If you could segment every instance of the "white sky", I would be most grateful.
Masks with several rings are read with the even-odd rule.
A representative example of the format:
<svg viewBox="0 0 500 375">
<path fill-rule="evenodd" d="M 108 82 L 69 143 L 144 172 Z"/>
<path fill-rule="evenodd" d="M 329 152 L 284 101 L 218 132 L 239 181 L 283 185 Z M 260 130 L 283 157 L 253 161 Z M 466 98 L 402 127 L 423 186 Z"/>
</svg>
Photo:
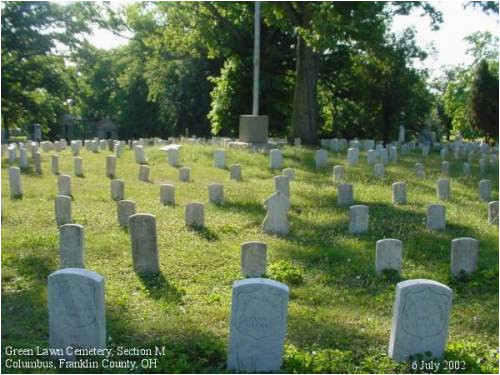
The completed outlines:
<svg viewBox="0 0 500 375">
<path fill-rule="evenodd" d="M 498 16 L 491 14 L 487 15 L 478 7 L 469 7 L 464 9 L 462 1 L 439 1 L 430 3 L 443 14 L 443 22 L 438 31 L 431 31 L 429 17 L 420 17 L 421 10 L 413 11 L 409 16 L 396 16 L 393 21 L 393 32 L 399 32 L 412 25 L 416 27 L 417 33 L 417 42 L 422 48 L 432 43 L 437 50 L 437 55 L 429 56 L 420 67 L 427 67 L 433 76 L 438 76 L 442 66 L 447 65 L 470 64 L 472 59 L 464 53 L 469 45 L 462 38 L 476 31 L 488 31 L 494 35 L 499 36 Z M 92 44 L 99 48 L 110 49 L 127 43 L 127 39 L 121 38 L 105 30 L 95 30 L 94 35 L 89 38 Z M 124 3 L 122 0 L 115 3 Z"/>
</svg>

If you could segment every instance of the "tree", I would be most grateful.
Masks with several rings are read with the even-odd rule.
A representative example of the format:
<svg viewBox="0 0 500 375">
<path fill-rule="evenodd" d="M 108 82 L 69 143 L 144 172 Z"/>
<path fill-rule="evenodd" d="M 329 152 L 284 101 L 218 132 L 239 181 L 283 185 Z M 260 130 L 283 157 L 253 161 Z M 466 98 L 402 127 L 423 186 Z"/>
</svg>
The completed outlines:
<svg viewBox="0 0 500 375">
<path fill-rule="evenodd" d="M 470 91 L 469 102 L 469 118 L 472 126 L 485 136 L 486 140 L 497 139 L 498 135 L 499 101 L 499 83 L 498 78 L 490 72 L 486 61 L 482 60 L 478 66 L 473 79 Z"/>
</svg>

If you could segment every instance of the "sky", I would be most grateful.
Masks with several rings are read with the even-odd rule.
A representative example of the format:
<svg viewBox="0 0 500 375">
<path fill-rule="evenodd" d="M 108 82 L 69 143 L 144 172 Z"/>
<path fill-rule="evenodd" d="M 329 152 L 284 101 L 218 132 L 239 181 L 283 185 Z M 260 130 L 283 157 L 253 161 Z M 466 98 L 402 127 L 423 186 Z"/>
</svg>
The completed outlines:
<svg viewBox="0 0 500 375">
<path fill-rule="evenodd" d="M 396 16 L 393 21 L 392 30 L 397 33 L 410 26 L 415 26 L 417 31 L 416 38 L 419 46 L 424 47 L 433 44 L 437 52 L 434 56 L 430 55 L 423 63 L 416 63 L 416 67 L 429 69 L 432 77 L 439 76 L 443 66 L 455 66 L 461 64 L 468 64 L 473 61 L 465 52 L 468 45 L 462 38 L 476 31 L 488 31 L 494 35 L 499 35 L 498 16 L 485 13 L 477 7 L 469 7 L 464 9 L 462 1 L 440 1 L 438 2 L 430 2 L 436 9 L 441 11 L 443 15 L 443 22 L 438 31 L 431 31 L 429 17 L 420 16 L 421 10 L 413 11 L 409 16 Z M 90 40 L 96 47 L 107 49 L 116 47 L 127 43 L 127 39 L 121 38 L 105 30 L 96 30 Z"/>
</svg>

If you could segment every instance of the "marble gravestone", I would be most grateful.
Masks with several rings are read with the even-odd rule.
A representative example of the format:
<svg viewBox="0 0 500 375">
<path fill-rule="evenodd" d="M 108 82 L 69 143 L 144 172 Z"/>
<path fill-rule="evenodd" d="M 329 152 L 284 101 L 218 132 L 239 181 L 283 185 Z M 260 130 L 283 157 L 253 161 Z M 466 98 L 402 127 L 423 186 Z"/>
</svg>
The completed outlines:
<svg viewBox="0 0 500 375">
<path fill-rule="evenodd" d="M 406 183 L 404 182 L 396 182 L 392 184 L 393 192 L 393 204 L 406 204 L 407 202 L 406 189 Z"/>
<path fill-rule="evenodd" d="M 490 201 L 491 197 L 491 181 L 487 179 L 482 179 L 484 180 L 479 181 L 479 196 L 482 201 Z"/>
<path fill-rule="evenodd" d="M 156 219 L 154 215 L 148 214 L 138 213 L 130 216 L 128 221 L 131 238 L 132 252 L 132 256 L 135 272 L 139 274 L 146 273 L 159 273 L 159 265 L 157 245 Z"/>
<path fill-rule="evenodd" d="M 401 272 L 401 268 L 403 257 L 403 242 L 397 239 L 383 239 L 376 242 L 376 258 L 375 265 L 376 271 L 379 275 L 384 270 L 395 270 L 399 275 Z"/>
<path fill-rule="evenodd" d="M 345 174 L 344 167 L 341 165 L 335 165 L 333 168 L 333 178 L 334 182 L 340 182 L 344 180 Z"/>
<path fill-rule="evenodd" d="M 49 339 L 49 347 L 53 349 L 61 349 L 65 353 L 62 357 L 68 360 L 75 360 L 74 356 L 66 353 L 66 348 L 70 346 L 83 349 L 104 349 L 106 344 L 105 303 L 104 277 L 94 272 L 79 268 L 65 268 L 52 273 L 48 278 Z"/>
<path fill-rule="evenodd" d="M 67 224 L 59 226 L 59 244 L 60 268 L 84 268 L 84 226 L 77 224 Z"/>
<path fill-rule="evenodd" d="M 273 280 L 260 278 L 251 278 L 237 281 L 233 284 L 231 313 L 230 332 L 227 366 L 228 370 L 232 372 L 259 373 L 278 372 L 282 364 L 286 332 L 289 289 L 286 285 Z"/>
<path fill-rule="evenodd" d="M 230 174 L 230 178 L 231 180 L 240 181 L 242 180 L 241 167 L 242 166 L 238 164 L 234 164 L 229 167 Z"/>
<path fill-rule="evenodd" d="M 117 203 L 117 218 L 119 225 L 125 228 L 129 227 L 129 217 L 135 214 L 136 212 L 136 203 L 132 201 L 128 200 L 122 200 Z"/>
<path fill-rule="evenodd" d="M 21 179 L 20 168 L 16 167 L 11 167 L 8 169 L 9 181 L 10 193 L 10 197 L 13 199 L 18 199 L 22 198 L 23 194 L 22 190 Z"/>
<path fill-rule="evenodd" d="M 444 205 L 432 204 L 427 207 L 426 226 L 427 229 L 436 230 L 444 230 L 446 227 L 445 214 L 446 210 Z"/>
<path fill-rule="evenodd" d="M 51 166 L 52 172 L 54 175 L 58 175 L 59 173 L 59 155 L 54 155 L 56 154 L 52 155 L 51 156 Z"/>
<path fill-rule="evenodd" d="M 348 149 L 347 158 L 348 165 L 353 166 L 358 164 L 359 156 L 359 150 L 360 149 L 351 147 L 351 148 Z"/>
<path fill-rule="evenodd" d="M 345 183 L 343 184 L 338 185 L 337 192 L 337 202 L 339 206 L 345 206 L 350 205 L 354 202 L 353 197 L 353 186 L 354 185 Z"/>
<path fill-rule="evenodd" d="M 425 176 L 425 172 L 424 165 L 421 163 L 415 163 L 415 169 L 416 177 L 420 178 L 424 178 Z"/>
<path fill-rule="evenodd" d="M 59 174 L 57 183 L 58 189 L 58 195 L 63 195 L 71 197 L 72 196 L 71 181 L 71 177 L 68 175 L 60 175 Z"/>
<path fill-rule="evenodd" d="M 66 224 L 72 224 L 72 211 L 71 206 L 72 202 L 70 197 L 62 195 L 60 195 L 55 198 L 55 212 L 56 222 L 58 226 Z"/>
<path fill-rule="evenodd" d="M 281 150 L 277 149 L 274 149 L 270 150 L 270 169 L 281 169 L 283 166 L 283 156 Z"/>
<path fill-rule="evenodd" d="M 217 168 L 224 169 L 226 166 L 226 159 L 225 150 L 223 149 L 216 149 L 214 152 L 214 164 L 215 168 Z"/>
<path fill-rule="evenodd" d="M 107 155 L 106 158 L 106 176 L 111 179 L 114 179 L 116 176 L 116 161 L 117 159 L 115 155 Z"/>
<path fill-rule="evenodd" d="M 185 209 L 185 225 L 189 227 L 200 228 L 204 227 L 204 204 L 197 202 L 186 204 Z"/>
<path fill-rule="evenodd" d="M 315 154 L 315 165 L 316 169 L 325 168 L 328 162 L 328 153 L 326 150 L 322 149 L 318 150 L 317 150 Z"/>
<path fill-rule="evenodd" d="M 437 184 L 437 199 L 440 200 L 450 200 L 451 198 L 450 188 L 450 184 L 448 179 L 440 178 L 442 179 L 438 179 Z"/>
<path fill-rule="evenodd" d="M 218 183 L 212 183 L 208 185 L 208 189 L 209 201 L 210 202 L 217 205 L 222 204 L 224 200 L 223 185 Z"/>
<path fill-rule="evenodd" d="M 290 199 L 290 188 L 289 184 L 290 178 L 289 180 L 288 176 L 283 175 L 279 175 L 281 176 L 276 176 L 274 177 L 275 187 L 275 191 L 279 191 L 285 196 L 289 199 Z"/>
<path fill-rule="evenodd" d="M 463 237 L 465 238 L 457 238 L 452 240 L 451 247 L 451 255 L 450 268 L 452 275 L 456 278 L 460 278 L 464 275 L 471 274 L 476 271 L 477 267 L 478 251 L 478 241 L 473 238 Z"/>
<path fill-rule="evenodd" d="M 291 168 L 286 168 L 282 170 L 282 173 L 283 175 L 288 177 L 289 179 L 289 181 L 293 181 L 295 178 L 295 169 Z"/>
<path fill-rule="evenodd" d="M 367 151 L 367 163 L 368 165 L 372 165 L 376 163 L 377 152 L 375 150 L 371 149 Z"/>
<path fill-rule="evenodd" d="M 160 202 L 164 205 L 175 205 L 175 186 L 170 184 L 162 184 L 160 187 Z"/>
<path fill-rule="evenodd" d="M 465 176 L 469 176 L 471 174 L 471 170 L 470 163 L 466 162 L 463 165 L 463 175 Z"/>
<path fill-rule="evenodd" d="M 74 162 L 74 172 L 75 176 L 79 177 L 83 177 L 84 176 L 83 165 L 83 159 L 80 157 L 75 157 L 73 158 Z"/>
<path fill-rule="evenodd" d="M 499 222 L 499 201 L 492 201 L 488 203 L 488 223 L 493 224 L 498 224 Z"/>
<path fill-rule="evenodd" d="M 179 180 L 183 182 L 189 182 L 190 180 L 190 175 L 191 169 L 188 167 L 182 167 L 178 169 L 179 176 Z"/>
<path fill-rule="evenodd" d="M 287 218 L 287 214 L 291 207 L 288 199 L 281 191 L 277 191 L 264 201 L 264 207 L 267 211 L 266 215 L 262 224 L 264 232 L 271 234 L 286 235 L 289 231 L 289 223 Z"/>
<path fill-rule="evenodd" d="M 368 206 L 364 205 L 355 205 L 350 207 L 349 214 L 349 233 L 356 234 L 363 233 L 368 230 L 369 218 L 369 211 Z"/>
<path fill-rule="evenodd" d="M 144 148 L 142 145 L 136 145 L 135 147 L 134 145 L 134 150 L 135 162 L 139 164 L 143 164 L 147 163 L 147 159 L 145 155 Z"/>
<path fill-rule="evenodd" d="M 267 262 L 267 246 L 265 243 L 257 241 L 251 241 L 241 244 L 241 272 L 242 276 L 251 278 L 256 277 L 261 277 L 266 274 Z"/>
<path fill-rule="evenodd" d="M 148 182 L 149 182 L 150 167 L 147 165 L 140 165 L 139 168 L 139 181 Z"/>
<path fill-rule="evenodd" d="M 420 279 L 415 279 L 397 283 L 395 299 L 393 307 L 392 325 L 388 353 L 390 358 L 398 362 L 406 361 L 411 356 L 430 352 L 432 358 L 441 358 L 444 352 L 448 335 L 448 328 L 452 302 L 452 290 L 445 285 L 432 280 Z"/>
<path fill-rule="evenodd" d="M 36 173 L 41 174 L 42 174 L 42 168 L 41 153 L 38 151 L 37 151 L 33 153 L 33 155 L 34 169 Z"/>
<path fill-rule="evenodd" d="M 120 179 L 112 179 L 111 182 L 110 186 L 111 190 L 111 199 L 115 201 L 119 201 L 124 200 L 124 181 Z"/>
<path fill-rule="evenodd" d="M 25 169 L 29 167 L 28 157 L 27 150 L 24 148 L 20 148 L 19 153 L 20 151 L 19 165 L 21 169 Z"/>
<path fill-rule="evenodd" d="M 384 164 L 382 163 L 376 163 L 374 166 L 374 177 L 379 179 L 383 179 L 384 177 Z"/>
</svg>

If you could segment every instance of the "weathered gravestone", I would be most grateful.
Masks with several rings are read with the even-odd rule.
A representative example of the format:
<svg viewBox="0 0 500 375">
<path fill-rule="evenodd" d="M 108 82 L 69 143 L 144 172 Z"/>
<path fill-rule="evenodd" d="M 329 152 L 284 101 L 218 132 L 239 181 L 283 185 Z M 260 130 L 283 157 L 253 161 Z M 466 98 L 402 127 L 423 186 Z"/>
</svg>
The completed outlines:
<svg viewBox="0 0 500 375">
<path fill-rule="evenodd" d="M 367 161 L 368 165 L 372 165 L 376 163 L 377 152 L 375 150 L 371 149 L 367 151 Z"/>
<path fill-rule="evenodd" d="M 55 154 L 51 155 L 51 166 L 52 172 L 54 175 L 58 175 L 60 173 L 59 170 L 59 155 L 53 155 Z"/>
<path fill-rule="evenodd" d="M 290 199 L 290 188 L 289 184 L 290 178 L 289 180 L 288 176 L 280 175 L 282 176 L 276 176 L 274 177 L 275 187 L 275 191 L 279 191 L 285 196 L 289 199 Z"/>
<path fill-rule="evenodd" d="M 445 349 L 448 333 L 448 329 L 452 300 L 452 290 L 445 285 L 432 280 L 420 279 L 414 279 L 401 282 L 397 284 L 396 293 L 393 309 L 392 325 L 388 352 L 390 357 L 398 362 L 406 361 L 409 357 L 418 354 L 431 353 L 431 358 L 441 358 Z"/>
<path fill-rule="evenodd" d="M 251 278 L 238 281 L 233 284 L 229 346 L 228 353 L 228 370 L 238 372 L 257 373 L 278 372 L 281 368 L 286 332 L 289 289 L 286 285 L 276 281 L 260 278 Z"/>
<path fill-rule="evenodd" d="M 215 168 L 219 168 L 224 169 L 226 166 L 226 159 L 225 150 L 223 149 L 216 149 L 214 152 L 214 164 Z"/>
<path fill-rule="evenodd" d="M 17 157 L 16 154 L 17 147 L 14 145 L 9 145 L 8 148 L 8 154 L 9 164 L 12 165 L 15 163 Z"/>
<path fill-rule="evenodd" d="M 223 189 L 223 185 L 218 183 L 213 183 L 208 185 L 208 189 L 209 201 L 210 202 L 214 204 L 222 204 L 224 199 Z"/>
<path fill-rule="evenodd" d="M 358 164 L 359 156 L 359 149 L 357 148 L 352 147 L 348 149 L 347 159 L 348 165 L 352 166 Z"/>
<path fill-rule="evenodd" d="M 179 176 L 179 180 L 183 182 L 189 182 L 190 180 L 190 175 L 191 169 L 188 167 L 182 167 L 178 169 Z"/>
<path fill-rule="evenodd" d="M 106 158 L 106 176 L 109 178 L 114 179 L 116 176 L 116 156 L 114 155 L 107 155 Z"/>
<path fill-rule="evenodd" d="M 294 137 L 294 147 L 301 147 L 301 138 L 296 137 L 295 139 Z"/>
<path fill-rule="evenodd" d="M 283 156 L 281 150 L 277 149 L 273 149 L 271 150 L 270 151 L 270 168 L 273 169 L 281 169 L 283 166 Z"/>
<path fill-rule="evenodd" d="M 341 165 L 335 165 L 333 168 L 333 178 L 334 182 L 340 182 L 344 180 L 345 174 L 344 167 Z"/>
<path fill-rule="evenodd" d="M 443 161 L 441 164 L 441 172 L 443 176 L 449 176 L 450 170 L 450 165 L 448 161 Z"/>
<path fill-rule="evenodd" d="M 488 203 L 488 223 L 493 224 L 498 224 L 499 222 L 499 201 L 492 201 Z"/>
<path fill-rule="evenodd" d="M 129 229 L 131 237 L 132 255 L 135 272 L 140 274 L 145 273 L 157 273 L 160 271 L 159 266 L 157 244 L 156 221 L 155 216 L 150 214 L 137 213 L 129 217 Z"/>
<path fill-rule="evenodd" d="M 84 226 L 77 224 L 67 224 L 59 226 L 59 244 L 60 268 L 84 268 Z"/>
<path fill-rule="evenodd" d="M 376 241 L 376 256 L 375 267 L 378 274 L 385 270 L 393 270 L 400 274 L 403 257 L 403 242 L 397 239 L 384 239 Z"/>
<path fill-rule="evenodd" d="M 111 190 L 111 199 L 115 201 L 119 201 L 124 200 L 124 181 L 120 179 L 113 179 L 110 184 Z"/>
<path fill-rule="evenodd" d="M 451 200 L 450 184 L 448 179 L 441 178 L 443 179 L 438 179 L 437 184 L 437 199 L 440 200 Z"/>
<path fill-rule="evenodd" d="M 160 202 L 164 205 L 174 205 L 175 203 L 175 186 L 170 184 L 162 184 L 160 187 Z"/>
<path fill-rule="evenodd" d="M 349 214 L 349 233 L 356 234 L 363 233 L 368 230 L 369 216 L 369 211 L 368 206 L 364 205 L 355 205 L 350 207 Z"/>
<path fill-rule="evenodd" d="M 135 162 L 139 164 L 143 164 L 147 163 L 147 159 L 145 155 L 144 148 L 142 145 L 136 145 L 135 144 L 134 149 Z"/>
<path fill-rule="evenodd" d="M 466 162 L 463 165 L 463 175 L 468 176 L 471 174 L 471 170 L 470 163 Z"/>
<path fill-rule="evenodd" d="M 425 177 L 425 173 L 424 166 L 422 163 L 415 163 L 415 171 L 416 177 L 420 178 L 424 178 Z"/>
<path fill-rule="evenodd" d="M 126 228 L 129 226 L 129 217 L 135 214 L 136 212 L 136 203 L 132 201 L 128 200 L 122 200 L 117 203 L 117 217 L 119 225 Z"/>
<path fill-rule="evenodd" d="M 36 173 L 40 174 L 42 173 L 41 154 L 39 151 L 33 153 L 33 157 L 34 167 Z"/>
<path fill-rule="evenodd" d="M 238 164 L 234 164 L 229 167 L 230 174 L 230 178 L 231 180 L 240 181 L 242 180 L 241 167 L 242 166 Z"/>
<path fill-rule="evenodd" d="M 65 268 L 52 273 L 48 278 L 49 339 L 49 347 L 65 354 L 56 356 L 71 360 L 75 360 L 74 355 L 66 353 L 66 349 L 71 346 L 76 349 L 104 349 L 106 344 L 105 303 L 104 277 L 94 272 L 79 268 Z"/>
<path fill-rule="evenodd" d="M 247 277 L 261 277 L 266 274 L 267 262 L 267 246 L 265 243 L 257 241 L 250 241 L 242 244 L 241 247 L 241 272 L 242 276 Z"/>
<path fill-rule="evenodd" d="M 337 188 L 337 202 L 339 206 L 344 206 L 351 205 L 353 202 L 353 186 L 354 185 L 345 183 L 343 184 L 339 184 Z"/>
<path fill-rule="evenodd" d="M 328 162 L 328 153 L 326 150 L 322 149 L 318 150 L 317 150 L 315 154 L 315 167 L 318 169 L 326 167 L 326 166 Z"/>
<path fill-rule="evenodd" d="M 79 177 L 83 177 L 84 176 L 83 165 L 83 159 L 80 157 L 74 157 L 74 172 L 75 176 Z"/>
<path fill-rule="evenodd" d="M 376 163 L 374 166 L 374 177 L 379 179 L 383 179 L 384 177 L 384 164 L 382 163 Z"/>
<path fill-rule="evenodd" d="M 267 211 L 266 215 L 262 224 L 264 232 L 271 234 L 277 234 L 284 235 L 289 232 L 289 223 L 287 217 L 287 213 L 290 208 L 290 203 L 287 197 L 282 192 L 278 190 L 264 201 L 264 207 Z"/>
<path fill-rule="evenodd" d="M 16 167 L 11 167 L 8 169 L 9 181 L 10 193 L 10 197 L 13 199 L 18 199 L 22 198 L 23 194 L 21 182 L 21 179 L 20 168 Z"/>
<path fill-rule="evenodd" d="M 123 154 L 123 147 L 124 147 L 121 141 L 117 141 L 115 145 L 115 156 L 120 159 Z"/>
<path fill-rule="evenodd" d="M 167 149 L 167 158 L 168 164 L 174 167 L 177 167 L 179 164 L 179 148 L 174 148 L 172 147 Z"/>
<path fill-rule="evenodd" d="M 478 247 L 478 243 L 477 239 L 464 237 L 465 238 L 457 238 L 452 240 L 451 247 L 451 259 L 450 268 L 452 275 L 456 278 L 460 278 L 468 274 L 472 274 L 477 269 Z"/>
<path fill-rule="evenodd" d="M 149 182 L 149 177 L 150 167 L 146 165 L 140 165 L 139 168 L 139 181 L 148 182 Z"/>
<path fill-rule="evenodd" d="M 55 212 L 56 222 L 58 226 L 72 223 L 72 213 L 71 206 L 72 202 L 69 196 L 60 195 L 55 198 Z"/>
<path fill-rule="evenodd" d="M 189 227 L 200 228 L 204 227 L 204 204 L 197 202 L 186 204 L 185 209 L 185 225 Z"/>
<path fill-rule="evenodd" d="M 57 183 L 58 189 L 58 195 L 62 195 L 71 197 L 72 195 L 71 182 L 71 177 L 68 175 L 60 175 L 59 174 Z"/>
<path fill-rule="evenodd" d="M 392 184 L 393 196 L 392 198 L 393 204 L 406 204 L 407 202 L 406 189 L 406 183 L 404 182 L 396 182 Z"/>
<path fill-rule="evenodd" d="M 479 196 L 481 200 L 486 201 L 490 201 L 491 197 L 491 181 L 487 179 L 482 179 L 484 180 L 479 181 Z"/>
<path fill-rule="evenodd" d="M 445 213 L 446 209 L 443 205 L 434 204 L 427 206 L 427 210 L 426 225 L 427 229 L 436 230 L 443 230 L 446 228 Z"/>
<path fill-rule="evenodd" d="M 20 157 L 19 162 L 20 168 L 25 169 L 29 167 L 28 157 L 27 150 L 24 148 L 20 148 Z"/>
<path fill-rule="evenodd" d="M 282 173 L 283 175 L 288 177 L 289 181 L 293 181 L 295 178 L 295 170 L 292 168 L 286 168 L 282 170 Z"/>
</svg>

